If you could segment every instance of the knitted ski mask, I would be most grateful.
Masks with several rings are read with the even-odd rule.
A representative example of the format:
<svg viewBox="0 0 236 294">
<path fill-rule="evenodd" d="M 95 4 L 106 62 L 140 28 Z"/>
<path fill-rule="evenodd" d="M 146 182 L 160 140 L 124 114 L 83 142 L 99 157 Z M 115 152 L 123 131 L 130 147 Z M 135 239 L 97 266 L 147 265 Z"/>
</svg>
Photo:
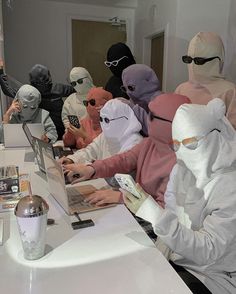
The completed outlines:
<svg viewBox="0 0 236 294">
<path fill-rule="evenodd" d="M 41 94 L 47 93 L 51 91 L 52 85 L 52 80 L 50 72 L 46 66 L 39 64 L 37 64 L 33 66 L 29 73 L 29 76 L 30 84 L 36 88 L 37 89 L 38 89 Z"/>
<path fill-rule="evenodd" d="M 41 95 L 39 91 L 35 88 L 33 86 L 29 85 L 25 85 L 21 86 L 17 93 L 16 92 L 15 100 L 18 100 L 21 106 L 21 110 L 18 114 L 22 122 L 32 121 L 38 115 L 39 109 L 38 107 L 41 101 Z"/>
<path fill-rule="evenodd" d="M 70 78 L 71 84 L 79 95 L 86 95 L 91 88 L 94 87 L 92 78 L 88 71 L 85 68 L 81 67 L 75 67 L 71 70 L 70 74 Z"/>
<path fill-rule="evenodd" d="M 113 44 L 108 50 L 107 55 L 107 59 L 106 64 L 114 75 L 120 78 L 121 78 L 122 72 L 124 69 L 130 65 L 135 64 L 135 61 L 133 56 L 129 48 L 126 44 L 120 42 L 120 43 Z"/>
</svg>

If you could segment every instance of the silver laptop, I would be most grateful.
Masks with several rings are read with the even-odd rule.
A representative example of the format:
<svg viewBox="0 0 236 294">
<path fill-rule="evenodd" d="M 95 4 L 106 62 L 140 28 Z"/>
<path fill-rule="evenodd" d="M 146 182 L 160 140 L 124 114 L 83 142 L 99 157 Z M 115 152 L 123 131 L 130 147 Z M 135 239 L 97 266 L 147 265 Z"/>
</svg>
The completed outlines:
<svg viewBox="0 0 236 294">
<path fill-rule="evenodd" d="M 47 175 L 48 184 L 48 188 L 50 193 L 64 210 L 67 214 L 72 215 L 76 212 L 79 213 L 97 210 L 97 209 L 106 208 L 114 205 L 114 204 L 102 206 L 96 206 L 88 203 L 84 201 L 87 196 L 97 190 L 99 190 L 93 185 L 89 183 L 94 183 L 94 180 L 85 182 L 79 186 L 73 185 L 75 186 L 66 186 L 65 181 L 64 175 L 61 164 L 56 161 L 51 155 L 44 151 L 43 153 L 45 166 Z M 100 183 L 99 189 L 110 188 L 103 179 L 103 187 Z"/>
<path fill-rule="evenodd" d="M 4 144 L 5 148 L 24 147 L 28 147 L 31 145 L 30 144 L 22 128 L 22 124 L 3 124 Z M 41 137 L 44 132 L 44 128 L 42 124 L 40 123 L 31 123 L 27 124 L 32 135 L 36 137 L 41 138 Z"/>
<path fill-rule="evenodd" d="M 66 156 L 70 154 L 74 154 L 72 150 L 65 150 L 60 146 L 54 147 L 51 143 L 47 143 L 40 139 L 32 135 L 27 123 L 23 123 L 22 127 L 25 134 L 33 150 L 33 154 L 37 161 L 40 171 L 46 173 L 43 155 L 43 150 L 46 150 L 51 156 L 55 158 L 59 158 L 62 156 Z M 27 161 L 26 159 L 25 157 L 25 161 Z"/>
</svg>

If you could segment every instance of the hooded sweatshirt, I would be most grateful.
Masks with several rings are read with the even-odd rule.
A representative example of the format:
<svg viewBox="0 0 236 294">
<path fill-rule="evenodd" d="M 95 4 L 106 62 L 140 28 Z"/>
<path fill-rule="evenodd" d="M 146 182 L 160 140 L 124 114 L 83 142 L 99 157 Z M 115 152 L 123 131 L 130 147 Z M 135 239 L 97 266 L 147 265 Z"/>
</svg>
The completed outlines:
<svg viewBox="0 0 236 294">
<path fill-rule="evenodd" d="M 214 98 L 217 97 L 223 100 L 226 106 L 226 116 L 234 127 L 236 129 L 236 89 L 234 84 L 226 80 L 223 75 L 222 72 L 225 55 L 223 42 L 219 36 L 212 32 L 200 32 L 189 42 L 188 56 L 195 57 L 204 57 L 202 58 L 218 57 L 202 65 L 197 65 L 192 61 L 188 66 L 189 81 L 183 83 L 178 86 L 175 92 L 189 97 L 192 103 L 205 105 Z"/>
<path fill-rule="evenodd" d="M 67 157 L 72 160 L 76 163 L 90 163 L 96 160 L 100 159 L 104 159 L 109 157 L 115 154 L 123 152 L 130 149 L 141 141 L 143 138 L 139 133 L 141 129 L 141 125 L 137 119 L 133 111 L 128 104 L 120 100 L 120 98 L 116 98 L 108 101 L 103 107 L 100 112 L 102 133 L 93 140 L 87 147 L 77 151 L 77 152 Z"/>
<path fill-rule="evenodd" d="M 45 134 L 51 141 L 53 144 L 57 139 L 57 135 L 56 128 L 54 124 L 47 111 L 43 109 L 39 108 L 41 100 L 41 94 L 37 89 L 30 85 L 22 85 L 16 94 L 15 99 L 17 99 L 21 106 L 21 112 L 13 113 L 10 119 L 9 123 L 21 123 L 25 122 L 32 123 L 42 123 L 44 127 Z"/>
<path fill-rule="evenodd" d="M 133 64 L 135 64 L 135 60 L 129 48 L 126 44 L 120 42 L 115 44 L 114 44 L 108 49 L 107 54 L 107 61 L 111 62 L 114 61 L 121 59 L 116 66 L 112 64 L 109 68 L 113 75 L 108 81 L 105 87 L 107 91 L 111 92 L 114 98 L 119 97 L 123 97 L 127 99 L 129 99 L 129 98 L 120 88 L 122 85 L 122 78 L 121 78 L 123 70 L 127 67 Z"/>
<path fill-rule="evenodd" d="M 78 149 L 84 148 L 94 140 L 102 131 L 100 124 L 100 109 L 104 106 L 106 102 L 112 99 L 112 94 L 100 87 L 95 87 L 90 89 L 87 95 L 86 99 L 89 103 L 90 100 L 94 99 L 96 104 L 92 105 L 88 103 L 87 110 L 87 116 L 80 120 L 80 124 L 84 129 L 86 133 L 86 138 L 79 137 L 75 138 L 73 134 L 68 131 L 63 135 L 63 141 L 65 146 L 74 146 Z"/>
<path fill-rule="evenodd" d="M 235 150 L 236 146 L 235 131 L 225 116 L 225 105 L 221 99 L 215 99 L 204 105 L 183 104 L 177 111 L 172 126 L 173 139 L 181 142 L 177 153 L 177 163 L 172 171 L 165 196 L 169 201 L 165 211 L 153 202 L 152 197 L 148 197 L 138 211 L 136 215 L 152 223 L 155 232 L 160 238 L 173 252 L 168 256 L 174 263 L 183 267 L 195 276 L 214 294 L 231 294 L 236 292 L 236 249 L 235 245 L 236 237 L 236 196 L 236 185 L 235 181 L 236 175 L 236 157 Z M 193 136 L 198 139 L 194 149 L 186 143 L 192 141 Z"/>
<path fill-rule="evenodd" d="M 31 85 L 38 89 L 41 95 L 42 99 L 39 107 L 48 111 L 56 127 L 58 135 L 58 139 L 61 139 L 65 131 L 63 123 L 62 124 L 61 114 L 63 103 L 62 97 L 66 97 L 73 93 L 74 89 L 70 85 L 66 85 L 58 83 L 52 83 L 52 80 L 50 72 L 46 66 L 39 64 L 35 64 L 32 68 L 29 73 L 29 79 Z M 19 85 L 13 86 L 10 82 L 9 78 L 0 68 L 0 83 L 3 93 L 7 96 L 14 98 L 16 94 L 20 87 Z"/>
<path fill-rule="evenodd" d="M 98 178 L 110 177 L 117 173 L 130 173 L 136 171 L 136 180 L 143 188 L 147 193 L 151 194 L 156 201 L 164 208 L 164 194 L 169 177 L 169 175 L 176 161 L 175 153 L 173 151 L 169 146 L 169 142 L 171 141 L 171 129 L 172 121 L 176 111 L 181 104 L 185 103 L 189 103 L 189 99 L 185 96 L 174 94 L 163 94 L 158 96 L 149 103 L 149 110 L 156 116 L 160 117 L 161 119 L 154 118 L 153 120 L 149 120 L 148 127 L 149 137 L 144 139 L 142 142 L 126 152 L 116 155 L 104 160 L 96 160 L 92 165 L 95 170 L 95 177 Z"/>
<path fill-rule="evenodd" d="M 63 105 L 63 99 L 61 98 L 67 97 L 74 92 L 74 88 L 69 85 L 62 84 L 58 83 L 52 83 L 52 80 L 50 72 L 46 66 L 39 64 L 35 64 L 32 68 L 29 73 L 29 77 L 31 85 L 38 89 L 40 91 L 42 99 L 40 106 L 40 108 L 44 109 L 48 111 L 56 127 L 58 135 L 58 139 L 61 139 L 64 133 L 64 126 L 61 118 L 61 114 Z"/>
<path fill-rule="evenodd" d="M 69 115 L 74 115 L 78 116 L 79 119 L 83 118 L 87 115 L 87 111 L 85 106 L 83 104 L 83 100 L 86 100 L 86 97 L 90 89 L 94 87 L 92 78 L 88 71 L 85 68 L 81 67 L 75 67 L 71 70 L 70 75 L 70 80 L 73 85 L 75 82 L 74 88 L 76 92 L 72 94 L 65 100 L 62 111 L 62 118 L 65 128 L 69 125 L 69 121 L 67 117 Z"/>
<path fill-rule="evenodd" d="M 155 73 L 149 66 L 142 64 L 135 64 L 128 67 L 123 71 L 122 76 L 123 85 L 126 89 L 126 92 L 130 99 L 130 104 L 142 126 L 142 130 L 144 135 L 148 136 L 147 125 L 147 115 L 149 111 L 148 105 L 151 100 L 155 97 L 159 96 L 161 94 L 160 87 L 160 83 Z"/>
</svg>

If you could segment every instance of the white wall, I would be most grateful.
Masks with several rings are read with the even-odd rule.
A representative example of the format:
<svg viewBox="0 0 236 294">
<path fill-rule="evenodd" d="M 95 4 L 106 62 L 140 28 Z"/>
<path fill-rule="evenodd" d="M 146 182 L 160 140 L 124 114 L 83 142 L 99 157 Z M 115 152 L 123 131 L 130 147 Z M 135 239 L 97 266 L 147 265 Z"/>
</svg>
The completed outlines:
<svg viewBox="0 0 236 294">
<path fill-rule="evenodd" d="M 144 46 L 142 43 L 146 36 L 153 35 L 166 27 L 166 48 L 164 60 L 164 86 L 166 91 L 173 91 L 177 85 L 184 81 L 188 78 L 186 65 L 182 63 L 181 58 L 187 51 L 188 43 L 197 32 L 202 31 L 213 31 L 217 33 L 222 37 L 224 42 L 227 38 L 228 19 L 230 7 L 230 0 L 145 0 L 147 1 L 139 0 L 136 15 L 136 21 L 135 46 L 136 52 L 139 62 L 144 62 L 148 65 L 149 59 L 148 48 Z M 156 14 L 154 14 L 154 19 L 152 19 L 154 5 L 156 8 Z M 234 19 L 234 25 L 236 22 Z"/>
<path fill-rule="evenodd" d="M 34 64 L 39 63 L 46 65 L 50 69 L 54 82 L 65 82 L 71 68 L 71 44 L 67 43 L 71 35 L 69 22 L 72 16 L 78 19 L 82 19 L 108 21 L 108 19 L 114 16 L 127 20 L 127 30 L 128 45 L 132 46 L 134 42 L 134 19 L 135 15 L 134 8 L 117 8 L 75 4 L 45 1 L 19 0 L 12 3 L 13 8 L 9 10 L 4 0 L 3 13 L 4 26 L 5 48 L 5 61 L 7 73 L 24 83 L 28 82 L 28 72 Z"/>
<path fill-rule="evenodd" d="M 228 28 L 226 44 L 226 54 L 227 58 L 225 62 L 225 73 L 227 78 L 233 82 L 236 83 L 236 16 L 236 2 L 235 0 L 231 0 L 230 11 L 229 15 Z"/>
<path fill-rule="evenodd" d="M 176 40 L 177 44 L 176 49 L 176 64 L 175 79 L 178 85 L 183 80 L 189 79 L 188 78 L 187 66 L 182 62 L 181 57 L 187 53 L 188 45 L 189 41 L 200 31 L 211 31 L 217 33 L 222 39 L 226 47 L 227 34 L 228 26 L 228 20 L 230 8 L 230 4 L 231 0 L 178 0 L 177 17 Z"/>
<path fill-rule="evenodd" d="M 136 12 L 135 37 L 135 48 L 136 60 L 141 63 L 146 63 L 144 64 L 150 65 L 150 58 L 148 42 L 149 37 L 159 33 L 161 31 L 165 30 L 165 37 L 166 35 L 165 44 L 164 64 L 163 75 L 163 90 L 169 90 L 172 86 L 173 76 L 173 72 L 172 70 L 175 59 L 174 53 L 175 49 L 176 21 L 177 1 L 169 0 L 144 0 L 146 1 L 139 0 L 138 5 Z"/>
</svg>

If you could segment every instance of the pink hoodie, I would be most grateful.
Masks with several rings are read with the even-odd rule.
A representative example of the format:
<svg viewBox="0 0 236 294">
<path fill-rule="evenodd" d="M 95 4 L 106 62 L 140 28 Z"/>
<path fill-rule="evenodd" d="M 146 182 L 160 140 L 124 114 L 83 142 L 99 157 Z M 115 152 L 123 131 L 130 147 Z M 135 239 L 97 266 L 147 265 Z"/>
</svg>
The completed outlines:
<svg viewBox="0 0 236 294">
<path fill-rule="evenodd" d="M 136 171 L 136 182 L 138 182 L 148 194 L 152 195 L 155 200 L 164 208 L 164 194 L 171 170 L 176 161 L 175 153 L 170 149 L 169 144 L 172 139 L 172 133 L 171 131 L 173 118 L 178 107 L 184 103 L 190 103 L 190 100 L 185 96 L 170 93 L 172 94 L 161 94 L 149 103 L 149 109 L 152 114 L 163 119 L 155 118 L 149 121 L 148 127 L 149 137 L 142 140 L 142 142 L 135 146 L 129 151 L 116 155 L 104 160 L 96 160 L 92 165 L 96 172 L 94 177 L 99 178 L 110 177 L 117 173 L 131 173 L 132 171 Z"/>
<path fill-rule="evenodd" d="M 91 89 L 90 90 L 87 95 L 86 100 L 89 101 L 92 99 L 94 99 L 96 103 L 95 107 L 89 103 L 87 107 L 87 111 L 88 115 L 80 121 L 81 126 L 83 127 L 86 132 L 86 138 L 79 137 L 76 139 L 74 135 L 68 131 L 63 135 L 63 141 L 65 146 L 71 146 L 76 145 L 76 148 L 79 149 L 84 148 L 93 141 L 94 137 L 95 138 L 102 132 L 100 124 L 100 110 L 102 106 L 104 106 L 107 101 L 113 98 L 111 93 L 107 91 L 106 91 L 101 87 L 95 87 Z"/>
</svg>

